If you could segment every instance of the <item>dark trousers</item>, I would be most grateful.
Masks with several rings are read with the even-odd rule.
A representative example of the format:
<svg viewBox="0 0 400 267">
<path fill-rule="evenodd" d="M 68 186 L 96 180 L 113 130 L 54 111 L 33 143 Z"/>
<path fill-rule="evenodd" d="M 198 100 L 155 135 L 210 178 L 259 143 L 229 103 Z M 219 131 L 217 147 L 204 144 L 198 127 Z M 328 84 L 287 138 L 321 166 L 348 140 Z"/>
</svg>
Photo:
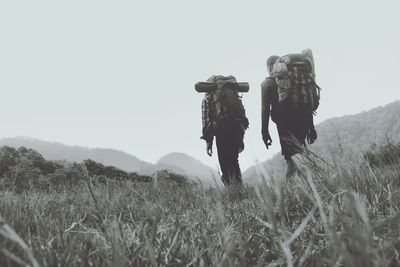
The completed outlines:
<svg viewBox="0 0 400 267">
<path fill-rule="evenodd" d="M 306 145 L 305 141 L 307 132 L 313 124 L 312 111 L 308 105 L 303 105 L 295 107 L 289 103 L 284 102 L 280 103 L 279 110 L 279 114 L 276 123 L 281 145 L 282 155 L 287 159 L 296 154 L 300 153 L 302 150 L 302 146 Z"/>
<path fill-rule="evenodd" d="M 243 147 L 243 141 L 244 133 L 238 122 L 233 121 L 229 121 L 221 124 L 218 128 L 216 132 L 216 143 L 218 155 L 219 162 L 222 173 L 222 180 L 225 186 L 242 184 L 242 176 L 238 161 L 239 151 L 240 148 Z"/>
</svg>

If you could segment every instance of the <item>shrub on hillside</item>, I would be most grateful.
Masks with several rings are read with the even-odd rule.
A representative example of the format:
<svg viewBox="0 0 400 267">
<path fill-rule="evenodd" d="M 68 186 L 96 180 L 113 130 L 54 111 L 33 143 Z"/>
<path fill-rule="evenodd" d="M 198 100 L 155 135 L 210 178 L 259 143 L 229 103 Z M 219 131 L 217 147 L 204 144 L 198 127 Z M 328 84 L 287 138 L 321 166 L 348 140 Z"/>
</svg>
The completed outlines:
<svg viewBox="0 0 400 267">
<path fill-rule="evenodd" d="M 365 153 L 364 154 L 364 159 L 368 162 L 369 166 L 374 167 L 378 167 L 391 165 L 395 165 L 400 163 L 400 142 L 396 145 L 393 144 L 389 142 L 388 144 L 378 148 L 374 144 L 370 149 L 370 150 Z"/>
<path fill-rule="evenodd" d="M 34 150 L 23 147 L 17 149 L 10 147 L 5 146 L 0 148 L 0 176 L 9 175 L 9 172 L 16 168 L 20 167 L 28 167 L 33 168 L 45 174 L 51 173 L 58 169 L 62 168 L 62 165 L 53 161 L 48 161 L 43 158 L 43 156 Z"/>
<path fill-rule="evenodd" d="M 47 187 L 48 181 L 45 176 L 63 168 L 61 164 L 55 162 L 47 161 L 40 154 L 34 150 L 23 147 L 17 149 L 5 146 L 0 148 L 0 179 L 3 179 L 3 185 L 7 187 L 13 187 L 18 191 L 25 190 L 34 187 L 36 188 L 41 187 Z"/>
<path fill-rule="evenodd" d="M 0 184 L 2 188 L 14 189 L 19 192 L 31 189 L 47 189 L 68 186 L 73 186 L 80 185 L 80 182 L 85 180 L 85 166 L 89 176 L 93 178 L 93 182 L 105 183 L 109 180 L 118 181 L 145 182 L 154 182 L 153 177 L 139 175 L 136 173 L 129 173 L 112 166 L 107 166 L 89 159 L 81 163 L 74 163 L 50 161 L 45 159 L 41 154 L 34 150 L 23 147 L 17 149 L 6 146 L 0 147 Z"/>
<path fill-rule="evenodd" d="M 134 172 L 129 173 L 119 169 L 113 166 L 105 166 L 102 164 L 89 159 L 88 159 L 84 161 L 84 163 L 88 171 L 89 176 L 98 177 L 100 181 L 104 181 L 104 179 L 109 178 L 119 181 L 125 180 L 129 180 L 135 182 L 152 182 L 153 178 L 149 176 L 146 176 L 140 175 Z"/>
</svg>

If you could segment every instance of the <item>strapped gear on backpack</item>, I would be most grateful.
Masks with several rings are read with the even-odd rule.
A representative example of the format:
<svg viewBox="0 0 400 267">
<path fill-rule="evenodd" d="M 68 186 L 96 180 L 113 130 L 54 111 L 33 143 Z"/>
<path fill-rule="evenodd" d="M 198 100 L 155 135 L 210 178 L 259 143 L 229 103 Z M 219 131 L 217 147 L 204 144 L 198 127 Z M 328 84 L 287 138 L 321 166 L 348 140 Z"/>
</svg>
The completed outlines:
<svg viewBox="0 0 400 267">
<path fill-rule="evenodd" d="M 234 120 L 240 123 L 241 126 L 247 130 L 249 122 L 245 114 L 245 110 L 238 92 L 239 87 L 235 77 L 231 76 L 212 76 L 206 81 L 212 82 L 217 84 L 217 90 L 206 93 L 211 96 L 214 108 L 214 119 L 212 127 L 215 129 L 222 123 L 227 120 Z"/>
<path fill-rule="evenodd" d="M 273 67 L 273 77 L 276 77 L 276 81 L 278 86 L 279 102 L 283 102 L 287 98 L 295 107 L 303 104 L 309 105 L 312 111 L 316 111 L 319 105 L 321 88 L 315 83 L 315 72 L 313 59 L 311 50 L 307 49 L 300 54 L 289 54 L 284 56 L 277 60 Z"/>
<path fill-rule="evenodd" d="M 223 76 L 217 75 L 219 76 L 212 76 L 206 81 L 216 83 L 218 88 L 214 91 L 206 94 L 211 94 L 215 110 L 214 119 L 214 128 L 218 128 L 224 121 L 229 120 L 234 120 L 238 122 L 246 129 L 247 129 L 249 123 L 246 117 L 246 112 L 243 105 L 241 98 L 238 92 L 238 84 L 234 76 Z"/>
</svg>

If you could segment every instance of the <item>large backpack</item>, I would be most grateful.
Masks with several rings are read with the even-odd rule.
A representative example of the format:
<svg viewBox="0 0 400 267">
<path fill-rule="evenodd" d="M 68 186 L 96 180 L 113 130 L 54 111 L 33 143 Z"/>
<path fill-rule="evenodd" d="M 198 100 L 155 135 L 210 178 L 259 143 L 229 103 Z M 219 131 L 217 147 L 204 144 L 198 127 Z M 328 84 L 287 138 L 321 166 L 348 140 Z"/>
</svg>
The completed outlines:
<svg viewBox="0 0 400 267">
<path fill-rule="evenodd" d="M 245 114 L 245 110 L 238 92 L 239 86 L 236 80 L 233 76 L 213 76 L 207 80 L 209 82 L 213 82 L 217 84 L 217 89 L 208 93 L 211 97 L 215 113 L 214 114 L 214 127 L 218 127 L 225 121 L 229 120 L 233 120 L 239 122 L 244 128 L 248 128 L 248 120 Z"/>
<path fill-rule="evenodd" d="M 282 102 L 287 99 L 294 107 L 299 106 L 304 104 L 309 106 L 313 112 L 317 110 L 320 100 L 320 92 L 321 88 L 315 83 L 315 68 L 311 50 L 308 49 L 299 54 L 289 54 L 282 57 L 274 64 L 272 73 L 273 77 L 276 77 L 276 81 L 278 86 L 279 102 Z"/>
</svg>

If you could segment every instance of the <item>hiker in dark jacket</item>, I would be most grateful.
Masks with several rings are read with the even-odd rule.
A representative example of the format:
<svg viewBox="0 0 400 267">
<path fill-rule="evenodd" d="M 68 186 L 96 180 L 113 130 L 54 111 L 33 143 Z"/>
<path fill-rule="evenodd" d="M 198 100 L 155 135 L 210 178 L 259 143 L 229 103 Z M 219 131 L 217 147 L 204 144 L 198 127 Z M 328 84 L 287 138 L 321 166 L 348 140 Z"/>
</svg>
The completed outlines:
<svg viewBox="0 0 400 267">
<path fill-rule="evenodd" d="M 269 131 L 269 118 L 271 117 L 272 121 L 276 123 L 280 141 L 282 153 L 287 163 L 287 171 L 286 176 L 289 177 L 295 174 L 297 167 L 291 156 L 302 152 L 302 146 L 306 146 L 306 138 L 311 145 L 317 138 L 317 134 L 314 127 L 313 118 L 313 114 L 309 107 L 305 105 L 297 106 L 297 107 L 290 102 L 290 97 L 279 103 L 278 86 L 274 77 L 269 76 L 265 79 L 261 85 L 262 115 L 262 137 L 267 149 L 272 145 L 272 140 Z M 272 74 L 272 70 L 274 63 L 280 58 L 277 56 L 270 56 L 267 61 L 267 68 L 270 75 Z"/>
<path fill-rule="evenodd" d="M 248 120 L 245 115 L 245 110 L 239 98 L 238 99 L 237 105 L 238 114 L 228 114 L 223 118 L 219 117 L 213 93 L 206 93 L 202 102 L 202 137 L 200 137 L 206 141 L 206 151 L 209 156 L 212 156 L 213 150 L 212 151 L 214 136 L 215 136 L 219 162 L 222 173 L 222 181 L 225 186 L 236 185 L 242 185 L 242 176 L 238 160 L 239 154 L 244 148 L 243 140 L 245 131 L 249 125 Z M 213 76 L 207 81 L 214 82 L 223 76 Z M 226 83 L 226 87 L 235 86 L 233 83 Z"/>
</svg>

